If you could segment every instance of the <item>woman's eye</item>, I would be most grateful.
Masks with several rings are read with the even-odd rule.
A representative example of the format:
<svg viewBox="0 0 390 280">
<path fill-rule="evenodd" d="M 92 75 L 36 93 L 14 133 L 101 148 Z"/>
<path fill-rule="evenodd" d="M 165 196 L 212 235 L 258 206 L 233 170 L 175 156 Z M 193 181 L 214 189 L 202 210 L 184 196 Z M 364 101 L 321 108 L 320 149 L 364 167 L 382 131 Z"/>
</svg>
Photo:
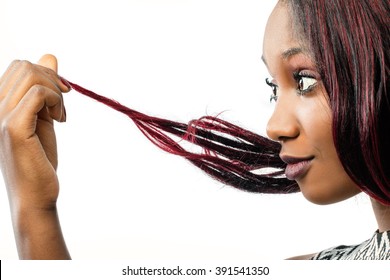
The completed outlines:
<svg viewBox="0 0 390 280">
<path fill-rule="evenodd" d="M 278 97 L 277 94 L 277 87 L 278 89 L 277 85 L 271 82 L 270 82 L 268 78 L 266 78 L 266 81 L 265 79 L 267 85 L 271 87 L 272 91 L 272 93 L 270 97 L 270 102 L 274 101 L 276 102 Z"/>
<path fill-rule="evenodd" d="M 311 91 L 316 85 L 317 84 L 317 80 L 313 77 L 307 76 L 305 76 L 301 74 L 296 74 L 298 75 L 294 75 L 297 82 L 297 89 L 299 93 L 300 94 L 302 95 L 307 93 Z"/>
</svg>

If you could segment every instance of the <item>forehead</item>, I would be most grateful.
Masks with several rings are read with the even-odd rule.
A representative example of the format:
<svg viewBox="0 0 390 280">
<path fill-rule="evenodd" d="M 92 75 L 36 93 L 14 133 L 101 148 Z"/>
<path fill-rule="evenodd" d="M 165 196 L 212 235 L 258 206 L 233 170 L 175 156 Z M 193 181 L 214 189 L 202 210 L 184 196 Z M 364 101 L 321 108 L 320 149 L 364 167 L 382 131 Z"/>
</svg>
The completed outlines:
<svg viewBox="0 0 390 280">
<path fill-rule="evenodd" d="M 298 39 L 294 37 L 293 23 L 289 10 L 286 4 L 279 2 L 274 9 L 269 17 L 265 30 L 263 44 L 263 57 L 266 62 L 270 60 L 275 58 L 275 56 L 282 57 L 284 52 L 289 49 L 293 48 L 297 48 L 301 47 Z"/>
</svg>

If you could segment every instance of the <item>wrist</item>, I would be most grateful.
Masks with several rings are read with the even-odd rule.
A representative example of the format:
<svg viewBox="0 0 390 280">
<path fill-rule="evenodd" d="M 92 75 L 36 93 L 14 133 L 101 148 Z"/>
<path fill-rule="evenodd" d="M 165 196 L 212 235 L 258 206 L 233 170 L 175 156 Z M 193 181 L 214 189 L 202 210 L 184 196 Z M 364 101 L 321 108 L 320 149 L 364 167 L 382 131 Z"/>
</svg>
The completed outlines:
<svg viewBox="0 0 390 280">
<path fill-rule="evenodd" d="M 49 228 L 55 227 L 59 223 L 58 218 L 57 211 L 56 207 L 50 210 L 46 209 L 39 209 L 34 207 L 30 207 L 25 205 L 19 205 L 14 207 L 11 211 L 13 227 L 14 229 L 15 238 L 18 248 L 22 245 L 21 242 L 27 241 L 35 238 L 40 236 Z"/>
<path fill-rule="evenodd" d="M 62 234 L 56 206 L 54 204 L 54 207 L 47 209 L 23 206 L 13 210 L 12 215 L 13 224 L 16 243 L 20 259 L 69 259 L 69 254 Z"/>
<path fill-rule="evenodd" d="M 52 222 L 58 220 L 57 209 L 55 204 L 51 207 L 44 208 L 31 205 L 18 203 L 11 206 L 11 212 L 13 224 L 21 233 L 33 230 L 37 230 L 48 222 Z"/>
</svg>

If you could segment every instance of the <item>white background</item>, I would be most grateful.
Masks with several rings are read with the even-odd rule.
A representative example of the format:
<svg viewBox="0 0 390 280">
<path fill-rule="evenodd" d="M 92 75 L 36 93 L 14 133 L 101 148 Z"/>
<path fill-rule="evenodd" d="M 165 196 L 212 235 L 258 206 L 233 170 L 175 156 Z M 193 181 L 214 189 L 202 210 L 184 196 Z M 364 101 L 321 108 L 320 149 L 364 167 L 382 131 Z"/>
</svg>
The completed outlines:
<svg viewBox="0 0 390 280">
<path fill-rule="evenodd" d="M 332 206 L 317 206 L 308 202 L 300 195 L 260 195 L 241 192 L 214 181 L 184 160 L 161 151 L 150 143 L 125 116 L 72 91 L 65 95 L 68 119 L 66 124 L 56 124 L 60 162 L 58 173 L 62 185 L 58 206 L 64 234 L 72 257 L 76 259 L 102 259 L 227 260 L 252 261 L 262 259 L 278 260 L 291 256 L 315 252 L 334 245 L 359 243 L 370 237 L 376 228 L 368 199 L 363 195 Z M 263 33 L 267 18 L 276 1 L 244 0 L 121 0 L 102 1 L 69 0 L 65 1 L 41 0 L 0 0 L 0 68 L 3 73 L 12 59 L 26 59 L 36 62 L 43 53 L 53 53 L 58 57 L 60 74 L 71 81 L 113 98 L 134 109 L 153 115 L 185 122 L 206 114 L 213 115 L 225 111 L 222 117 L 262 134 L 274 106 L 268 103 L 270 90 L 264 83 L 267 73 L 260 59 Z M 0 192 L 0 259 L 17 259 L 5 187 L 1 181 Z"/>
</svg>

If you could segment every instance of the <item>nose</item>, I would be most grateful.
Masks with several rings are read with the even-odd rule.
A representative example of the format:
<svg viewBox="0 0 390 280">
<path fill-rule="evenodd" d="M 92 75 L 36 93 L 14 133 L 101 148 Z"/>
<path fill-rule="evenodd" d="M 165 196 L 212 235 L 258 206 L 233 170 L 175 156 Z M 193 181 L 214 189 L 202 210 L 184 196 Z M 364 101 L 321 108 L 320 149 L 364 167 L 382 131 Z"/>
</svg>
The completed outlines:
<svg viewBox="0 0 390 280">
<path fill-rule="evenodd" d="M 299 128 L 299 123 L 294 112 L 294 109 L 291 103 L 285 102 L 288 100 L 282 100 L 282 98 L 279 98 L 274 111 L 267 124 L 266 130 L 268 137 L 275 141 L 281 141 L 279 142 L 285 141 L 289 139 L 293 139 L 299 136 L 300 129 Z"/>
</svg>

